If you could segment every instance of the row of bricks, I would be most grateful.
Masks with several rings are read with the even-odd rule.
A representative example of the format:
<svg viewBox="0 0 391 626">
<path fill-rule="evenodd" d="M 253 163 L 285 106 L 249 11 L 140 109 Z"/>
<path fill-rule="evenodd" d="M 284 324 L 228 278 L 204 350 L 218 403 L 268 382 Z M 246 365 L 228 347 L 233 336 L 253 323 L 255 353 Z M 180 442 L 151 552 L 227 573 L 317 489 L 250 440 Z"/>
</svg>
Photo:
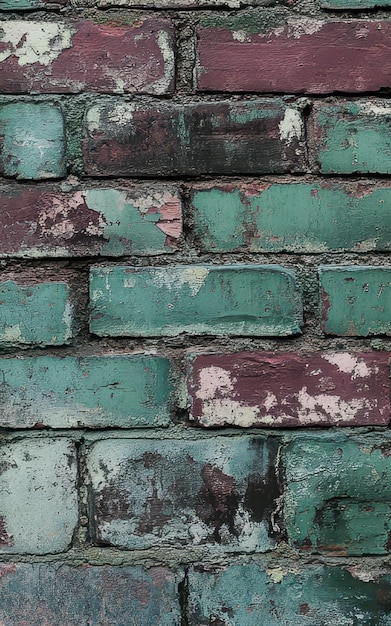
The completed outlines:
<svg viewBox="0 0 391 626">
<path fill-rule="evenodd" d="M 389 42 L 391 31 L 391 20 L 322 20 L 305 17 L 290 17 L 285 15 L 280 25 L 269 30 L 261 23 L 258 33 L 252 22 L 251 28 L 226 28 L 223 23 L 213 28 L 213 18 L 209 17 L 208 27 L 197 28 L 197 58 L 196 87 L 197 91 L 328 94 L 333 92 L 356 93 L 374 92 L 391 87 L 388 68 L 391 61 Z M 3 93 L 78 93 L 83 91 L 124 93 L 169 94 L 174 93 L 176 68 L 174 28 L 169 20 L 149 18 L 136 20 L 131 24 L 96 23 L 92 20 L 44 22 L 12 20 L 1 22 L 1 53 L 2 69 L 0 88 Z"/>
<path fill-rule="evenodd" d="M 296 275 L 293 271 L 277 265 L 237 264 L 233 265 L 202 265 L 163 267 L 99 266 L 90 268 L 90 305 L 89 328 L 91 333 L 103 337 L 175 337 L 181 334 L 198 335 L 262 337 L 283 337 L 301 334 L 303 324 L 303 302 Z M 46 282 L 31 275 L 9 273 L 0 283 L 1 312 L 0 331 L 0 346 L 59 346 L 70 342 L 77 335 L 79 314 L 72 301 L 73 296 L 67 273 L 65 280 L 50 280 Z M 390 299 L 391 271 L 389 266 L 331 266 L 319 267 L 320 310 L 321 328 L 326 335 L 357 337 L 391 335 L 391 303 Z"/>
<path fill-rule="evenodd" d="M 211 8 L 218 7 L 241 8 L 245 6 L 261 7 L 270 6 L 278 3 L 270 0 L 171 0 L 91 0 L 83 5 L 83 7 L 108 8 L 113 7 L 130 9 L 135 8 L 178 9 L 201 8 L 199 7 Z M 39 9 L 59 9 L 71 4 L 71 0 L 0 0 L 0 11 L 21 11 Z M 319 0 L 318 5 L 323 8 L 332 9 L 353 9 L 380 8 L 390 8 L 390 0 Z M 73 4 L 72 9 L 78 9 L 77 5 Z"/>
<path fill-rule="evenodd" d="M 48 102 L 6 101 L 0 107 L 0 171 L 4 176 L 22 179 L 44 179 L 65 177 L 67 172 L 66 160 L 72 161 L 80 147 L 85 175 L 99 177 L 122 176 L 192 176 L 206 174 L 232 175 L 237 174 L 257 175 L 262 174 L 303 173 L 311 169 L 326 174 L 376 173 L 386 174 L 391 172 L 391 130 L 389 124 L 390 108 L 386 100 L 361 100 L 330 102 L 315 102 L 306 125 L 303 110 L 308 102 L 303 99 L 271 98 L 243 101 L 196 102 L 184 105 L 167 102 L 141 104 L 111 97 L 86 105 L 83 125 L 67 144 L 62 105 Z M 83 104 L 78 102 L 78 116 L 83 110 Z"/>
<path fill-rule="evenodd" d="M 268 566 L 254 561 L 221 566 L 206 563 L 195 563 L 186 574 L 183 567 L 174 571 L 162 566 L 147 569 L 140 566 L 71 566 L 63 562 L 27 564 L 9 563 L 0 566 L 0 620 L 8 626 L 40 626 L 48 624 L 66 624 L 70 626 L 89 624 L 104 626 L 136 624 L 140 626 L 179 626 L 184 623 L 190 626 L 300 626 L 315 626 L 326 624 L 374 626 L 388 626 L 391 607 L 391 577 L 387 568 L 357 566 L 347 567 L 315 565 L 304 568 L 295 563 L 294 567 Z"/>
<path fill-rule="evenodd" d="M 97 187 L 74 184 L 73 190 L 62 191 L 61 185 L 25 186 L 12 184 L 0 187 L 0 221 L 2 225 L 0 240 L 0 257 L 19 257 L 24 258 L 140 255 L 144 256 L 173 253 L 184 243 L 189 242 L 202 252 L 273 252 L 311 253 L 351 251 L 356 252 L 391 251 L 391 183 L 367 180 L 342 182 L 333 180 L 271 179 L 247 182 L 231 181 L 186 185 L 185 194 L 191 197 L 188 205 L 177 185 L 163 183 Z M 189 224 L 186 238 L 183 231 L 183 216 L 186 211 Z"/>
<path fill-rule="evenodd" d="M 108 438 L 87 445 L 84 459 L 87 471 L 84 484 L 78 475 L 75 445 L 69 438 L 27 439 L 1 444 L 0 554 L 51 554 L 65 552 L 71 547 L 77 525 L 87 526 L 88 544 L 130 550 L 164 547 L 178 548 L 199 547 L 216 556 L 230 552 L 261 553 L 273 550 L 284 540 L 299 553 L 331 555 L 335 557 L 361 555 L 388 555 L 391 550 L 391 474 L 390 441 L 382 434 L 362 437 L 342 434 L 295 435 L 290 442 L 257 436 L 225 437 L 217 436 L 212 439 Z M 88 489 L 88 508 L 79 513 L 77 484 Z"/>
<path fill-rule="evenodd" d="M 389 352 L 319 352 L 310 354 L 254 352 L 225 354 L 197 354 L 187 351 L 180 363 L 172 362 L 166 357 L 141 353 L 108 354 L 97 356 L 71 357 L 48 356 L 0 358 L 0 427 L 17 429 L 34 428 L 116 428 L 166 427 L 178 420 L 177 411 L 188 407 L 190 424 L 208 428 L 226 426 L 283 428 L 309 426 L 386 426 L 391 418 Z"/>
</svg>

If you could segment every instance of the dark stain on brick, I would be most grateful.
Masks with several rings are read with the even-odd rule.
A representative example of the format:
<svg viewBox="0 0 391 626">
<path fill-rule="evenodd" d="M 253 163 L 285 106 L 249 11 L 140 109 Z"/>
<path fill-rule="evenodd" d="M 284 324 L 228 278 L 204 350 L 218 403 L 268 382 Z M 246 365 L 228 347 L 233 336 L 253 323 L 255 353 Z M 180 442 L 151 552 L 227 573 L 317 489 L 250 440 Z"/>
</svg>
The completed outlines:
<svg viewBox="0 0 391 626">
<path fill-rule="evenodd" d="M 196 503 L 196 512 L 200 519 L 210 526 L 214 527 L 212 535 L 217 544 L 221 542 L 221 537 L 220 532 L 223 526 L 227 527 L 231 535 L 238 536 L 235 524 L 235 517 L 241 498 L 235 487 L 235 482 L 234 478 L 223 473 L 221 469 L 210 464 L 206 464 L 202 469 L 201 474 L 204 484 L 197 496 Z"/>
<path fill-rule="evenodd" d="M 7 531 L 6 529 L 4 517 L 0 516 L 0 547 L 9 547 L 14 545 L 14 541 L 12 537 L 9 536 Z"/>
<path fill-rule="evenodd" d="M 310 609 L 309 605 L 307 603 L 303 603 L 299 605 L 299 613 L 302 615 L 306 615 L 309 613 Z"/>
<path fill-rule="evenodd" d="M 147 497 L 143 506 L 144 511 L 139 520 L 137 527 L 137 532 L 141 534 L 153 532 L 156 527 L 163 527 L 171 518 L 173 514 L 173 503 L 168 499 L 163 499 L 158 497 L 158 492 L 156 486 L 154 486 L 152 496 Z"/>
<path fill-rule="evenodd" d="M 248 484 L 244 499 L 244 507 L 251 513 L 252 519 L 256 522 L 260 522 L 264 520 L 270 520 L 271 513 L 275 508 L 275 501 L 280 495 L 280 490 L 274 466 L 270 465 L 264 478 L 259 474 L 254 474 L 249 476 Z"/>
</svg>

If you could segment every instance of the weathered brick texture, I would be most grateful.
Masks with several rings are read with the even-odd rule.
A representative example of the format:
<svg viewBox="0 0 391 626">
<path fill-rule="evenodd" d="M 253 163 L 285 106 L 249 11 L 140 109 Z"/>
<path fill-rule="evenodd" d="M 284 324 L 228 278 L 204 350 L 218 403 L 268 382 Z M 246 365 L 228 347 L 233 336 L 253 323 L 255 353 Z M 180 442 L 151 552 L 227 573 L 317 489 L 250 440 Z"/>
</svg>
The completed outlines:
<svg viewBox="0 0 391 626">
<path fill-rule="evenodd" d="M 243 353 L 228 355 L 201 355 L 192 360 L 188 381 L 188 390 L 192 405 L 191 416 L 198 424 L 209 427 L 228 425 L 248 427 L 256 426 L 291 427 L 302 426 L 388 424 L 391 418 L 390 405 L 389 353 L 354 353 L 340 352 L 308 355 L 291 353 L 276 354 L 264 353 Z"/>
<path fill-rule="evenodd" d="M 198 89 L 202 91 L 326 94 L 336 92 L 361 92 L 376 91 L 390 86 L 389 66 L 391 59 L 389 45 L 391 30 L 391 22 L 373 20 L 325 21 L 307 18 L 291 18 L 287 23 L 269 30 L 264 26 L 263 32 L 254 34 L 253 29 L 249 31 L 219 28 L 201 28 L 198 32 Z"/>
<path fill-rule="evenodd" d="M 148 107 L 114 100 L 92 105 L 86 112 L 86 137 L 83 143 L 85 170 L 88 175 L 103 176 L 165 176 L 211 174 L 248 174 L 279 173 L 302 170 L 304 165 L 303 124 L 300 108 L 279 99 L 265 99 L 245 102 L 212 102 L 181 105 L 163 103 Z"/>
<path fill-rule="evenodd" d="M 1 59 L 3 63 L 0 86 L 3 93 L 24 93 L 28 91 L 48 93 L 74 93 L 85 91 L 124 93 L 144 93 L 159 95 L 171 93 L 174 85 L 174 70 L 173 31 L 170 22 L 163 20 L 148 19 L 138 21 L 132 25 L 97 24 L 92 21 L 59 21 L 41 22 L 12 20 L 1 22 L 0 30 Z"/>
</svg>

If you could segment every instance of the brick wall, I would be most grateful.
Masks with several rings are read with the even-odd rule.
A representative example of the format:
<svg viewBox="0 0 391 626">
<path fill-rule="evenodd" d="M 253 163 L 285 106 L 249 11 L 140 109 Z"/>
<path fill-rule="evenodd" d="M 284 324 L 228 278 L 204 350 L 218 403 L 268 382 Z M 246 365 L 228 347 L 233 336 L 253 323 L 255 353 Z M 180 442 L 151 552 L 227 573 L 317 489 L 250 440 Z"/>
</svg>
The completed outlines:
<svg viewBox="0 0 391 626">
<path fill-rule="evenodd" d="M 0 626 L 319 626 L 386 626 L 391 624 L 391 438 L 390 434 L 391 268 L 391 104 L 391 25 L 388 0 L 115 0 L 1 0 L 0 140 Z"/>
</svg>

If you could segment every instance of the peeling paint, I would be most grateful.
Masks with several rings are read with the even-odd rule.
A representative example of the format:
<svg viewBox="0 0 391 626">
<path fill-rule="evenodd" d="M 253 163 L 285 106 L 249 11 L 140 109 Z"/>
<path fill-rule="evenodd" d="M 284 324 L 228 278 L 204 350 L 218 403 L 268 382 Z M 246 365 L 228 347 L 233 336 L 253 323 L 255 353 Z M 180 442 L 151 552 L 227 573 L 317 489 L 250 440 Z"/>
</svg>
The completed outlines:
<svg viewBox="0 0 391 626">
<path fill-rule="evenodd" d="M 0 40 L 5 47 L 0 52 L 0 62 L 3 62 L 11 56 L 17 57 L 19 66 L 31 65 L 37 63 L 48 66 L 60 56 L 62 52 L 72 46 L 72 37 L 76 31 L 65 24 L 58 22 L 31 22 L 11 20 L 1 22 L 1 29 L 2 34 Z"/>
<path fill-rule="evenodd" d="M 209 269 L 205 267 L 182 267 L 180 268 L 170 268 L 170 272 L 168 272 L 164 269 L 157 269 L 154 271 L 152 276 L 154 284 L 159 287 L 164 287 L 170 291 L 181 290 L 184 286 L 188 286 L 192 296 L 196 296 L 202 288 L 209 273 Z"/>
<path fill-rule="evenodd" d="M 291 108 L 287 108 L 284 113 L 284 119 L 279 123 L 280 135 L 280 140 L 286 142 L 289 146 L 293 140 L 300 140 L 302 136 L 303 131 L 303 127 L 302 120 L 300 112 L 296 109 Z"/>
</svg>

